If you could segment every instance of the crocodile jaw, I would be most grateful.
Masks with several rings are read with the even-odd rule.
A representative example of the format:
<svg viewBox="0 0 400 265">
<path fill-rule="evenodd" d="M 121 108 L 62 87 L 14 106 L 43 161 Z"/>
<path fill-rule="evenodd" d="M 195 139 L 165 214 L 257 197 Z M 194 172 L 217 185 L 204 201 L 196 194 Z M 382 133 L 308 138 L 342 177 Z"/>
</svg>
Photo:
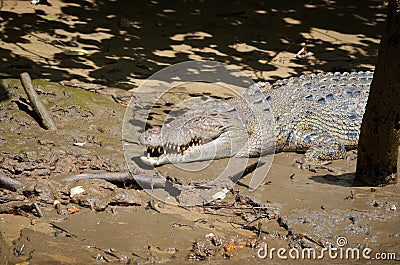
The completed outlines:
<svg viewBox="0 0 400 265">
<path fill-rule="evenodd" d="M 248 122 L 241 117 L 235 105 L 224 103 L 217 101 L 207 101 L 201 105 L 195 107 L 191 110 L 171 121 L 160 128 L 152 128 L 142 133 L 139 138 L 139 142 L 147 147 L 147 156 L 141 156 L 142 162 L 152 165 L 160 165 L 170 163 L 183 163 L 208 160 L 231 157 L 239 153 L 249 140 L 249 133 Z"/>
<path fill-rule="evenodd" d="M 147 156 L 141 156 L 140 158 L 143 163 L 151 165 L 159 165 L 171 163 L 185 163 L 199 161 L 210 160 L 222 158 L 231 157 L 239 153 L 246 144 L 248 140 L 248 134 L 242 123 L 235 120 L 231 120 L 231 124 L 235 124 L 235 126 L 227 126 L 218 131 L 209 131 L 209 135 L 201 137 L 197 136 L 193 138 L 188 136 L 183 138 L 186 140 L 178 141 L 182 144 L 171 143 L 172 136 L 176 136 L 178 134 L 173 134 L 168 138 L 168 130 L 163 134 L 160 128 L 151 129 L 143 133 L 139 139 L 142 144 L 147 146 Z"/>
<path fill-rule="evenodd" d="M 217 139 L 205 144 L 201 145 L 191 146 L 186 150 L 181 153 L 173 154 L 163 154 L 157 157 L 143 156 L 140 157 L 141 161 L 146 164 L 155 166 L 164 164 L 175 163 L 183 163 L 199 161 L 210 160 L 216 159 L 224 157 L 231 156 L 231 154 L 228 154 L 229 150 L 218 150 L 219 142 L 221 142 L 221 139 Z"/>
</svg>

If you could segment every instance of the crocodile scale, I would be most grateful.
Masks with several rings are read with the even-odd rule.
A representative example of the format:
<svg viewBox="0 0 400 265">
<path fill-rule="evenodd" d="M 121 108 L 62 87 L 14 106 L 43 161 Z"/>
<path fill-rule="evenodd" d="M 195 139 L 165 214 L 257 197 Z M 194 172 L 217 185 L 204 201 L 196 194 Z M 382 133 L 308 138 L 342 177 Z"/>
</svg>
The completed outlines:
<svg viewBox="0 0 400 265">
<path fill-rule="evenodd" d="M 224 104 L 209 101 L 197 106 L 183 115 L 176 118 L 161 128 L 152 128 L 142 133 L 139 139 L 142 144 L 147 146 L 147 156 L 141 157 L 144 163 L 156 165 L 160 164 L 188 162 L 236 156 L 236 157 L 257 156 L 272 149 L 276 152 L 289 151 L 305 152 L 305 165 L 318 165 L 322 161 L 343 158 L 346 150 L 351 150 L 357 147 L 361 124 L 374 72 L 367 72 L 321 73 L 279 80 L 274 83 L 263 82 L 255 83 L 237 97 L 227 100 Z M 159 151 L 153 152 L 157 147 Z"/>
</svg>

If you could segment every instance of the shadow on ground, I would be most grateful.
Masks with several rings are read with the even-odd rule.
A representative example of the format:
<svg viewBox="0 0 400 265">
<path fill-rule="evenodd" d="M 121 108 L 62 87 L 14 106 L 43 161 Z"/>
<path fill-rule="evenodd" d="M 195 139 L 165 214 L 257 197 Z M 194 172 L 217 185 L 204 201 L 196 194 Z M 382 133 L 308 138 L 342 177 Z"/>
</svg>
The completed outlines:
<svg viewBox="0 0 400 265">
<path fill-rule="evenodd" d="M 359 186 L 355 181 L 355 174 L 353 173 L 343 173 L 345 174 L 337 175 L 327 174 L 325 175 L 311 176 L 310 179 L 318 183 L 332 185 L 337 185 L 345 187 L 355 187 Z"/>
<path fill-rule="evenodd" d="M 295 75 L 313 71 L 345 71 L 365 68 L 362 64 L 373 64 L 377 53 L 377 40 L 381 36 L 384 18 L 381 1 L 300 1 L 281 2 L 261 1 L 173 1 L 87 1 L 65 0 L 60 3 L 50 1 L 54 6 L 32 5 L 27 1 L 8 1 L 3 3 L 1 16 L 0 56 L 2 60 L 0 72 L 15 76 L 24 71 L 29 71 L 34 78 L 45 78 L 55 81 L 77 79 L 81 81 L 132 89 L 132 79 L 144 79 L 166 66 L 187 60 L 210 59 L 236 66 L 248 72 L 253 79 L 275 79 L 279 76 L 266 74 L 271 73 L 280 67 L 290 67 L 289 73 Z M 316 55 L 312 63 L 308 60 L 293 61 L 293 55 L 301 49 L 300 43 L 304 43 Z M 68 56 L 63 51 L 77 48 L 84 49 L 90 53 L 85 56 Z M 348 42 L 342 40 L 351 35 L 355 36 L 356 40 Z M 282 56 L 282 52 L 292 56 Z"/>
</svg>

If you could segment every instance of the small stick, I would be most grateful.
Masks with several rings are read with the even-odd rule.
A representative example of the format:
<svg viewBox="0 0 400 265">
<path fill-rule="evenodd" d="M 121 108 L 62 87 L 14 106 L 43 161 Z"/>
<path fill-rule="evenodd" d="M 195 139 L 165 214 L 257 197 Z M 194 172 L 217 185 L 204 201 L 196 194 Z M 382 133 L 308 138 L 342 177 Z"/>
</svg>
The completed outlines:
<svg viewBox="0 0 400 265">
<path fill-rule="evenodd" d="M 36 202 L 32 205 L 34 205 L 34 209 L 35 208 L 37 213 L 40 218 L 43 218 L 44 216 L 38 204 Z"/>
<path fill-rule="evenodd" d="M 20 199 L 14 198 L 4 197 L 0 197 L 0 204 L 3 203 L 11 202 L 16 201 L 20 201 Z"/>
<path fill-rule="evenodd" d="M 19 181 L 15 180 L 8 176 L 4 173 L 0 171 L 0 188 L 4 188 L 12 191 L 16 191 L 24 187 L 24 184 Z"/>
<path fill-rule="evenodd" d="M 23 252 L 23 250 L 25 246 L 23 243 L 20 249 L 17 254 L 17 256 L 22 256 Z"/>
<path fill-rule="evenodd" d="M 325 247 L 324 244 L 319 241 L 315 240 L 312 238 L 304 234 L 303 237 L 309 241 L 319 246 L 324 248 Z"/>
<path fill-rule="evenodd" d="M 21 79 L 21 82 L 28 97 L 30 102 L 33 109 L 38 115 L 45 129 L 54 131 L 58 129 L 57 128 L 50 114 L 46 109 L 43 104 L 38 95 L 34 89 L 32 84 L 31 79 L 28 73 L 25 72 L 20 75 Z"/>
<path fill-rule="evenodd" d="M 62 179 L 63 181 L 68 182 L 72 182 L 82 180 L 101 179 L 109 181 L 120 182 L 126 182 L 132 180 L 132 177 L 129 172 L 114 172 L 116 173 L 108 172 L 95 172 L 91 173 L 84 173 L 72 176 L 73 177 L 67 177 Z"/>
<path fill-rule="evenodd" d="M 263 209 L 261 210 L 271 208 L 268 206 L 258 206 L 252 207 L 244 206 L 240 206 L 218 205 L 203 205 L 200 207 L 205 208 L 226 209 L 239 209 L 246 210 Z"/>
<path fill-rule="evenodd" d="M 78 238 L 77 236 L 71 233 L 65 229 L 58 225 L 52 222 L 50 222 L 50 226 L 51 225 L 55 228 L 60 230 L 69 235 L 73 237 Z"/>
</svg>

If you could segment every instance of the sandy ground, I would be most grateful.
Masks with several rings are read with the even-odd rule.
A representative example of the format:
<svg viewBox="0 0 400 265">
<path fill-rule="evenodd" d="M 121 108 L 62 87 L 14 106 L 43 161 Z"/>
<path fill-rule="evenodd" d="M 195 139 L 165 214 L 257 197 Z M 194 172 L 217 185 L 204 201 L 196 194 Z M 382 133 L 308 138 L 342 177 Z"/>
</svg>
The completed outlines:
<svg viewBox="0 0 400 265">
<path fill-rule="evenodd" d="M 217 1 L 54 1 L 50 5 L 33 5 L 26 1 L 11 1 L 1 0 L 0 72 L 9 94 L 0 93 L 0 171 L 26 184 L 23 190 L 16 191 L 0 190 L 0 198 L 14 198 L 14 202 L 0 201 L 0 264 L 77 264 L 126 263 L 137 264 L 160 263 L 193 263 L 195 259 L 207 264 L 266 263 L 279 263 L 281 259 L 259 259 L 256 251 L 266 242 L 270 248 L 299 249 L 311 247 L 319 251 L 324 247 L 337 246 L 339 237 L 347 238 L 347 247 L 362 249 L 371 248 L 374 253 L 395 253 L 400 259 L 399 185 L 384 187 L 357 187 L 353 185 L 356 153 L 349 151 L 347 160 L 334 161 L 329 167 L 316 173 L 300 170 L 296 162 L 302 154 L 286 153 L 276 155 L 263 185 L 253 192 L 248 192 L 249 176 L 244 177 L 223 201 L 211 207 L 179 207 L 159 202 L 132 183 L 125 185 L 94 180 L 65 183 L 61 178 L 91 171 L 123 172 L 127 170 L 120 138 L 125 107 L 134 91 L 151 95 L 157 91 L 143 91 L 139 89 L 145 80 L 166 66 L 190 60 L 214 60 L 237 68 L 255 81 L 269 81 L 313 72 L 367 70 L 373 69 L 384 20 L 382 1 L 287 1 Z M 188 98 L 212 97 L 222 99 L 232 96 L 230 92 L 212 84 L 189 82 L 166 94 L 151 112 L 150 126 L 160 125 L 171 110 Z M 59 129 L 56 133 L 45 131 L 37 124 L 17 78 L 21 72 L 29 72 L 43 101 L 52 114 Z M 158 171 L 184 183 L 213 179 L 226 164 L 227 160 L 218 160 L 195 174 L 170 165 L 159 167 Z M 69 189 L 80 185 L 87 191 L 84 195 L 71 198 Z M 313 54 L 305 59 L 295 58 L 296 53 L 304 47 Z M 325 258 L 314 263 L 342 264 L 345 260 Z M 360 258 L 366 264 L 384 263 L 393 264 L 397 262 Z M 39 218 L 37 209 L 31 206 L 36 202 L 45 217 Z M 293 265 L 299 262 L 290 258 L 285 262 Z M 360 263 L 354 259 L 345 263 Z M 145 168 L 137 168 L 142 172 L 147 172 Z"/>
</svg>

